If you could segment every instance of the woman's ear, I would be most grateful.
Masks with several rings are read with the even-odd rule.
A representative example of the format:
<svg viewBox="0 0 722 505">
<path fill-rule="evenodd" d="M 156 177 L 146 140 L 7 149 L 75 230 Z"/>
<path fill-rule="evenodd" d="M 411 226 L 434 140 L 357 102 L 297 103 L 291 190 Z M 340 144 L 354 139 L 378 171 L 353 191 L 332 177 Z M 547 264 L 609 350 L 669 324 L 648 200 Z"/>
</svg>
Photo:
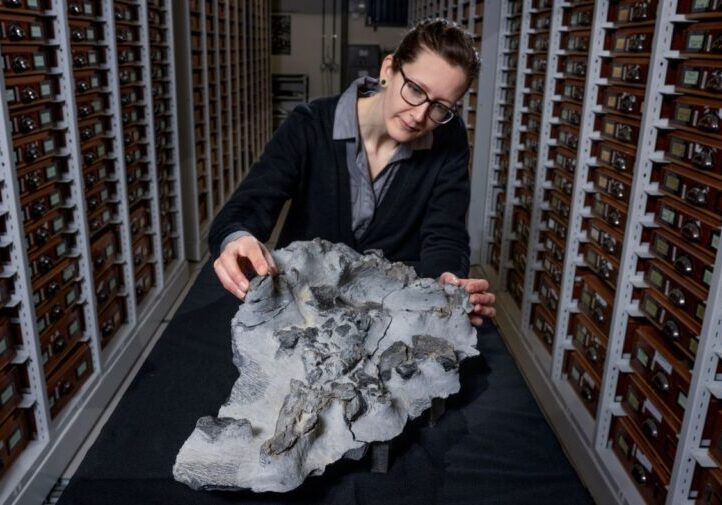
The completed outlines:
<svg viewBox="0 0 722 505">
<path fill-rule="evenodd" d="M 393 54 L 389 54 L 382 59 L 382 64 L 380 69 L 379 78 L 381 80 L 389 81 L 393 74 L 393 70 L 392 66 L 393 60 Z"/>
</svg>

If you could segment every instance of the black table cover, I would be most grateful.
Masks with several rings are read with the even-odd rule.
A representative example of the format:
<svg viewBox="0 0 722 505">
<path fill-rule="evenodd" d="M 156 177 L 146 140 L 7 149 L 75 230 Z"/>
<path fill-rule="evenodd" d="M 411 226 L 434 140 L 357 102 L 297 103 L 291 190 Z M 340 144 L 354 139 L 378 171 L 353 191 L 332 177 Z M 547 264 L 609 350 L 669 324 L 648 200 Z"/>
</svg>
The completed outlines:
<svg viewBox="0 0 722 505">
<path fill-rule="evenodd" d="M 89 451 L 58 502 L 62 505 L 151 505 L 290 504 L 444 504 L 548 504 L 552 505 L 593 503 L 541 413 L 495 328 L 490 323 L 479 329 L 478 347 L 482 355 L 465 361 L 461 370 L 461 392 L 447 401 L 447 411 L 435 426 L 430 428 L 424 416 L 408 424 L 403 434 L 392 442 L 389 473 L 370 473 L 370 456 L 358 461 L 340 461 L 328 467 L 323 475 L 308 478 L 300 488 L 286 494 L 241 492 L 197 492 L 173 480 L 172 472 L 175 456 L 200 416 L 217 414 L 238 374 L 231 361 L 230 321 L 239 303 L 221 288 L 209 263 L 204 266 L 189 293 Z"/>
</svg>

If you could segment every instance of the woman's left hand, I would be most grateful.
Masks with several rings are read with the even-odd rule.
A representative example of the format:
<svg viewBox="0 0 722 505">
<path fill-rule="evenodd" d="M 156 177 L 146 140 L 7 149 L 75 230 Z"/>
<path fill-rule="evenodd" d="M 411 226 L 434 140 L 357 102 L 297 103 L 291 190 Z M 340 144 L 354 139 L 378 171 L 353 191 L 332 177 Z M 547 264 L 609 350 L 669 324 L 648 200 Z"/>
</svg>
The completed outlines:
<svg viewBox="0 0 722 505">
<path fill-rule="evenodd" d="M 495 302 L 495 295 L 487 291 L 490 287 L 488 280 L 482 279 L 476 279 L 472 278 L 460 279 L 452 273 L 446 272 L 439 277 L 439 281 L 443 284 L 447 283 L 462 287 L 469 293 L 469 300 L 473 307 L 473 311 L 469 313 L 470 323 L 475 326 L 480 326 L 483 321 L 483 317 L 493 318 L 496 314 L 496 309 L 492 306 Z"/>
</svg>

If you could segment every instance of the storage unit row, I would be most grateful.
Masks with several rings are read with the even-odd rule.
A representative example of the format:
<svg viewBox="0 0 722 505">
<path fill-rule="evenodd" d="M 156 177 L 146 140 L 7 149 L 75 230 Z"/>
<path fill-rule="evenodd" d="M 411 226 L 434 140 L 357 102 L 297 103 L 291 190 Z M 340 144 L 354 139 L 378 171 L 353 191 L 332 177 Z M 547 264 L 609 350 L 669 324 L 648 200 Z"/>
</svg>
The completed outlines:
<svg viewBox="0 0 722 505">
<path fill-rule="evenodd" d="M 177 100 L 177 48 L 190 44 L 191 32 L 177 27 L 177 4 L 168 0 L 8 0 L 0 3 L 0 91 L 3 95 L 0 140 L 0 503 L 41 503 L 87 434 L 147 343 L 188 280 L 187 236 L 194 237 L 193 251 L 202 250 L 196 224 L 188 233 L 188 215 L 198 214 L 197 179 L 189 186 L 185 172 L 195 173 L 195 165 L 182 158 L 182 139 L 191 125 L 179 120 L 196 112 L 191 103 Z M 260 1 L 251 19 L 245 2 L 204 2 L 204 13 L 209 12 L 212 43 L 202 48 L 214 59 L 212 76 L 200 91 L 216 112 L 207 118 L 207 158 L 210 162 L 206 188 L 217 188 L 218 193 L 209 192 L 206 222 L 212 218 L 245 173 L 252 145 L 259 146 L 268 138 L 270 114 L 261 101 L 249 106 L 244 90 L 270 79 L 268 39 L 269 6 Z M 244 78 L 245 61 L 255 60 L 254 75 Z"/>
<path fill-rule="evenodd" d="M 484 39 L 484 54 L 494 60 L 482 73 L 481 94 L 495 97 L 478 128 L 488 128 L 488 152 L 474 164 L 473 201 L 469 221 L 474 257 L 499 294 L 500 328 L 542 404 L 548 403 L 552 421 L 590 489 L 600 503 L 623 500 L 627 503 L 715 503 L 722 491 L 722 460 L 717 446 L 722 436 L 721 391 L 718 372 L 722 325 L 722 255 L 718 250 L 722 217 L 722 143 L 719 136 L 722 107 L 722 4 L 713 0 L 584 1 L 517 0 L 488 8 L 484 16 L 496 20 L 498 37 Z"/>
</svg>

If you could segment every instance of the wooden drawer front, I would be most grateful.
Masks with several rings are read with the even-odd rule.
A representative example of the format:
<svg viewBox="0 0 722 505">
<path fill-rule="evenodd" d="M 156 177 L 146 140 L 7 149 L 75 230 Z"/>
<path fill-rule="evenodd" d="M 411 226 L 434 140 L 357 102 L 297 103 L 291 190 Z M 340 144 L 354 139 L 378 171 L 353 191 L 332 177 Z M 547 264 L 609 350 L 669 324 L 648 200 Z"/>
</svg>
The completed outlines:
<svg viewBox="0 0 722 505">
<path fill-rule="evenodd" d="M 699 494 L 695 502 L 698 505 L 718 505 L 722 504 L 722 471 L 718 468 L 704 468 L 698 467 L 699 477 L 699 484 L 697 487 Z"/>
<path fill-rule="evenodd" d="M 140 303 L 148 292 L 153 288 L 155 282 L 154 273 L 154 268 L 152 264 L 147 264 L 137 272 L 135 276 L 135 286 L 137 301 Z"/>
<path fill-rule="evenodd" d="M 633 373 L 620 375 L 617 388 L 617 394 L 621 401 L 622 405 L 639 432 L 642 433 L 655 455 L 662 463 L 667 471 L 671 471 L 677 449 L 680 424 L 677 419 L 670 417 L 660 402 L 649 389 L 644 382 Z"/>
<path fill-rule="evenodd" d="M 633 482 L 648 504 L 664 505 L 667 493 L 666 487 L 669 483 L 670 476 L 661 463 L 656 459 L 641 433 L 628 419 L 621 417 L 614 417 L 610 433 L 610 440 L 613 450 L 630 476 Z"/>
<path fill-rule="evenodd" d="M 40 337 L 40 346 L 41 356 L 46 377 L 50 374 L 73 348 L 83 335 L 84 327 L 84 321 L 82 307 L 75 307 L 74 309 L 67 311 L 61 320 L 54 325 Z"/>
<path fill-rule="evenodd" d="M 110 265 L 114 262 L 119 252 L 118 240 L 115 231 L 111 229 L 99 236 L 91 245 L 91 254 L 93 261 L 94 272 L 100 272 Z"/>
<path fill-rule="evenodd" d="M 81 289 L 79 283 L 73 283 L 66 286 L 53 297 L 46 302 L 40 305 L 36 310 L 36 320 L 38 331 L 42 336 L 46 332 L 50 332 L 55 325 L 61 320 L 68 310 L 75 306 L 81 295 Z"/>
<path fill-rule="evenodd" d="M 18 181 L 21 200 L 27 200 L 31 195 L 47 185 L 58 181 L 62 173 L 66 172 L 66 160 L 60 158 L 56 158 L 35 165 L 27 166 L 22 170 L 17 171 Z"/>
<path fill-rule="evenodd" d="M 46 213 L 36 220 L 33 224 L 24 226 L 28 253 L 32 255 L 38 250 L 45 247 L 44 246 L 50 241 L 56 238 L 65 231 L 68 223 L 72 222 L 72 215 L 69 209 L 56 208 Z"/>
<path fill-rule="evenodd" d="M 100 312 L 107 306 L 124 287 L 124 281 L 122 267 L 115 265 L 104 271 L 101 276 L 97 277 L 95 281 L 95 286 L 96 298 Z"/>
<path fill-rule="evenodd" d="M 99 324 L 101 331 L 102 341 L 103 345 L 111 339 L 126 320 L 126 309 L 125 300 L 122 296 L 117 296 L 113 300 L 98 316 Z"/>
<path fill-rule="evenodd" d="M 20 402 L 22 397 L 20 377 L 18 366 L 12 365 L 0 373 L 0 424 L 4 421 Z"/>
<path fill-rule="evenodd" d="M 585 358 L 575 351 L 568 351 L 565 356 L 564 370 L 571 385 L 583 401 L 585 407 L 593 417 L 595 417 L 597 408 L 599 392 L 599 377 L 596 376 L 594 369 L 587 364 Z"/>
<path fill-rule="evenodd" d="M 631 364 L 635 371 L 643 380 L 665 406 L 676 418 L 676 424 L 680 425 L 686 408 L 691 376 L 686 364 L 679 360 L 671 351 L 654 328 L 647 326 L 639 326 L 632 337 Z"/>
<path fill-rule="evenodd" d="M 671 164 L 660 169 L 655 175 L 661 191 L 669 195 L 679 198 L 695 208 L 706 212 L 710 216 L 722 216 L 722 181 L 683 167 Z"/>
<path fill-rule="evenodd" d="M 55 417 L 80 389 L 85 382 L 89 379 L 93 372 L 93 365 L 90 347 L 87 343 L 80 343 L 57 369 L 48 378 L 47 382 L 51 416 Z"/>
<path fill-rule="evenodd" d="M 700 326 L 672 306 L 662 295 L 651 289 L 645 289 L 642 293 L 639 306 L 641 311 L 646 315 L 649 320 L 662 334 L 667 342 L 679 349 L 690 361 L 694 360 L 699 343 Z"/>
<path fill-rule="evenodd" d="M 28 444 L 32 435 L 27 417 L 28 415 L 27 411 L 22 409 L 15 409 L 10 415 L 0 426 L 0 478 L 6 472 Z"/>
<path fill-rule="evenodd" d="M 554 327 L 555 315 L 550 312 L 544 304 L 534 304 L 532 309 L 531 322 L 532 329 L 548 349 L 552 348 L 555 332 Z"/>
<path fill-rule="evenodd" d="M 578 300 L 579 307 L 583 313 L 587 315 L 599 331 L 604 335 L 608 335 L 612 312 L 612 307 L 614 299 L 614 292 L 606 286 L 594 275 L 587 275 L 582 277 L 581 283 L 578 289 L 575 289 L 575 296 Z"/>
<path fill-rule="evenodd" d="M 15 355 L 15 330 L 14 326 L 6 316 L 0 316 L 0 371 L 4 370 L 7 365 L 8 365 Z"/>
<path fill-rule="evenodd" d="M 709 289 L 711 283 L 713 256 L 692 250 L 689 245 L 684 243 L 678 236 L 662 229 L 656 229 L 651 233 L 650 248 L 651 252 L 672 267 L 683 278 L 698 285 L 703 289 Z"/>
<path fill-rule="evenodd" d="M 66 258 L 73 244 L 70 237 L 62 235 L 58 235 L 47 243 L 43 248 L 36 251 L 30 259 L 30 270 L 33 282 L 43 282 L 38 279 L 43 278 Z"/>
<path fill-rule="evenodd" d="M 658 0 L 622 0 L 622 1 L 611 4 L 609 8 L 609 15 L 608 19 L 618 24 L 637 23 L 651 21 L 656 18 Z"/>
<path fill-rule="evenodd" d="M 645 276 L 645 281 L 660 293 L 666 297 L 668 302 L 680 311 L 678 312 L 684 313 L 701 325 L 703 321 L 706 308 L 707 292 L 692 284 L 683 281 L 678 274 L 665 264 L 657 260 L 649 260 L 644 266 L 646 267 Z"/>
<path fill-rule="evenodd" d="M 596 329 L 587 316 L 582 313 L 573 314 L 570 320 L 570 332 L 572 336 L 572 342 L 578 352 L 584 355 L 587 361 L 597 373 L 600 378 L 603 374 L 603 370 L 607 349 L 607 338 Z"/>
</svg>

